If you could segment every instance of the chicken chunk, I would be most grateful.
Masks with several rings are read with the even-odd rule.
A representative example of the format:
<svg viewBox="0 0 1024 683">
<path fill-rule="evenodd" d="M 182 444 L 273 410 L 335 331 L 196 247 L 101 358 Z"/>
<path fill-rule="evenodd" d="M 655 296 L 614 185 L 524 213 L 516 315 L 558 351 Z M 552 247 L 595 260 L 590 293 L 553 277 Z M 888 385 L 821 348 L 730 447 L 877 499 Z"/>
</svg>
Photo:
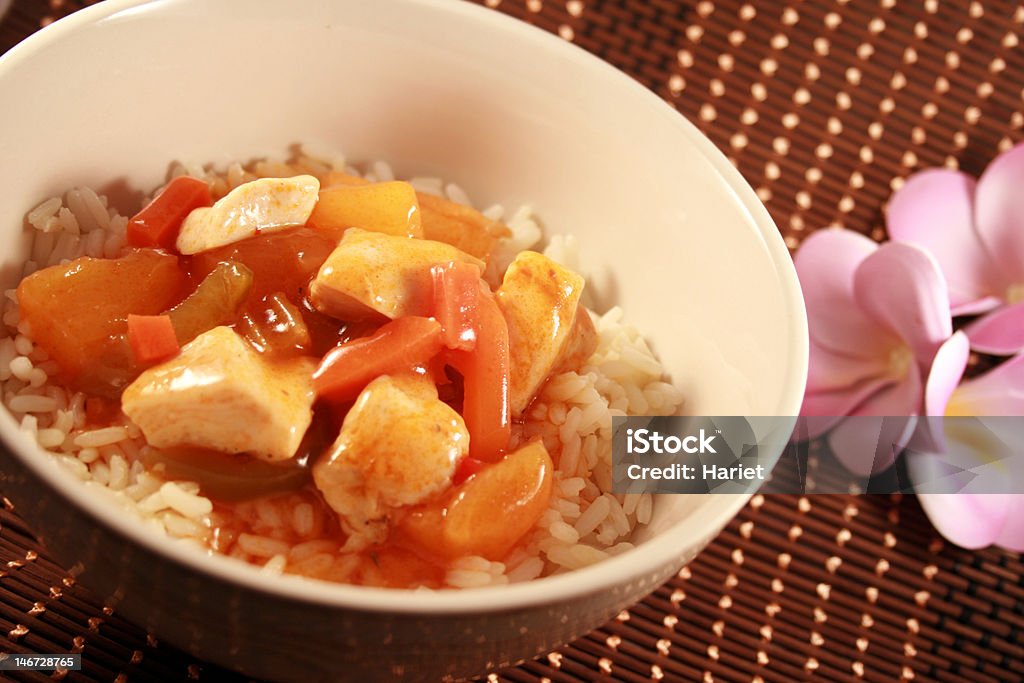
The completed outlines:
<svg viewBox="0 0 1024 683">
<path fill-rule="evenodd" d="M 229 327 L 221 326 L 205 332 L 183 347 L 179 355 L 142 373 L 122 394 L 122 409 L 140 427 L 149 443 L 156 447 L 194 446 L 229 453 L 248 453 L 268 461 L 281 461 L 293 457 L 312 419 L 314 359 L 302 358 L 271 364 Z"/>
<path fill-rule="evenodd" d="M 393 319 L 410 315 L 421 316 L 431 314 L 432 294 L 431 266 L 452 261 L 472 263 L 482 268 L 482 262 L 450 245 L 434 241 L 389 235 L 351 228 L 319 270 L 310 287 L 310 298 L 314 306 L 323 313 L 344 320 L 366 319 L 382 315 Z"/>
<path fill-rule="evenodd" d="M 552 370 L 553 374 L 577 370 L 586 363 L 596 350 L 599 342 L 598 334 L 590 314 L 581 304 L 577 312 L 569 338 L 562 351 L 555 366 Z"/>
<path fill-rule="evenodd" d="M 179 252 L 186 255 L 194 254 L 243 240 L 260 233 L 272 232 L 291 226 L 305 225 L 318 200 L 319 181 L 311 175 L 301 175 L 289 178 L 263 178 L 240 185 L 216 202 L 213 206 L 194 209 L 183 222 L 176 245 Z"/>
<path fill-rule="evenodd" d="M 347 415 L 337 439 L 328 453 L 313 465 L 314 482 L 328 503 L 338 515 L 347 531 L 372 542 L 383 541 L 388 529 L 386 518 L 390 510 L 419 503 L 442 491 L 451 484 L 457 464 L 467 454 L 469 437 L 462 417 L 437 397 L 436 388 L 428 378 L 410 374 L 378 377 L 364 389 Z"/>
<path fill-rule="evenodd" d="M 521 415 L 552 372 L 564 369 L 564 358 L 588 358 L 597 344 L 590 320 L 576 320 L 589 314 L 578 304 L 585 283 L 582 277 L 537 252 L 525 251 L 517 256 L 506 272 L 496 296 L 509 328 L 510 363 L 509 384 L 510 407 L 514 416 Z"/>
</svg>

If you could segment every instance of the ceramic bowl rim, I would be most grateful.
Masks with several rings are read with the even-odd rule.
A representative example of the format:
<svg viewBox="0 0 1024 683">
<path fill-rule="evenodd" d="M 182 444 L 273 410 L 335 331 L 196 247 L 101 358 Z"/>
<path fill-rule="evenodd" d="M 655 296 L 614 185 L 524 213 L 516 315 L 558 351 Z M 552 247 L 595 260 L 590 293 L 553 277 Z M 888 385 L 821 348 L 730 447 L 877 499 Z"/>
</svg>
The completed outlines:
<svg viewBox="0 0 1024 683">
<path fill-rule="evenodd" d="M 37 457 L 42 452 L 5 411 L 0 411 L 0 436 L 12 454 L 47 485 L 114 533 L 179 566 L 272 597 L 339 609 L 422 615 L 483 614 L 565 602 L 569 599 L 610 590 L 678 562 L 685 549 L 725 526 L 752 494 L 723 495 L 701 510 L 700 530 L 690 530 L 687 518 L 679 521 L 658 534 L 658 539 L 584 569 L 518 584 L 464 590 L 412 591 L 334 584 L 285 575 L 269 578 L 256 567 L 222 556 L 206 556 L 147 529 L 143 524 L 118 513 L 114 505 L 105 504 L 52 459 Z M 771 217 L 741 175 L 698 129 L 650 90 L 592 54 L 545 31 L 471 3 L 436 0 L 400 0 L 436 11 L 463 15 L 498 32 L 513 32 L 590 70 L 600 72 L 613 89 L 626 96 L 645 100 L 653 115 L 671 118 L 670 125 L 692 144 L 739 199 L 761 236 L 781 283 L 788 325 L 793 334 L 789 373 L 778 404 L 779 415 L 795 415 L 800 409 L 807 369 L 807 325 L 801 292 L 788 252 Z M 5 77 L 46 47 L 81 29 L 128 10 L 150 4 L 157 0 L 111 0 L 84 8 L 44 28 L 0 56 L 0 88 Z"/>
</svg>

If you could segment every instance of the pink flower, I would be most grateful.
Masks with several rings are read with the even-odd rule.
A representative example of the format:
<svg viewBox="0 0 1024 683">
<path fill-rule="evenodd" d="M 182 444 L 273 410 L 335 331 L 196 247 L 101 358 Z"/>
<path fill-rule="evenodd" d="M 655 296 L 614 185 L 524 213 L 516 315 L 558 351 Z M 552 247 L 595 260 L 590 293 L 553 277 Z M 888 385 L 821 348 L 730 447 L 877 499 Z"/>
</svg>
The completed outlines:
<svg viewBox="0 0 1024 683">
<path fill-rule="evenodd" d="M 1024 190 L 1024 145 L 1019 145 L 995 158 L 978 180 L 961 172 L 945 169 L 931 169 L 915 174 L 893 195 L 888 209 L 887 226 L 891 240 L 921 247 L 932 253 L 939 264 L 948 284 L 949 305 L 953 316 L 986 314 L 965 328 L 972 348 L 985 353 L 1008 355 L 1024 350 Z"/>
<path fill-rule="evenodd" d="M 949 540 L 965 548 L 981 548 L 994 544 L 1016 552 L 1024 551 L 1024 494 L 1018 493 L 1024 483 L 1024 460 L 1019 451 L 1019 445 L 1024 442 L 1024 424 L 1020 419 L 1008 420 L 990 419 L 986 416 L 1024 416 L 1024 356 L 1016 356 L 983 375 L 966 381 L 949 394 L 929 397 L 928 413 L 934 416 L 982 416 L 975 420 L 946 420 L 944 432 L 937 441 L 942 445 L 934 452 L 909 452 L 907 462 L 907 471 L 916 488 L 918 499 L 934 526 Z M 957 479 L 970 490 L 984 493 L 933 493 L 928 491 L 929 482 L 939 482 L 965 473 L 969 476 Z"/>
<path fill-rule="evenodd" d="M 934 258 L 922 249 L 903 243 L 877 244 L 861 234 L 846 230 L 821 230 L 806 238 L 794 258 L 804 294 L 809 321 L 810 343 L 809 377 L 801 415 L 823 417 L 809 422 L 810 432 L 804 436 L 815 438 L 830 430 L 829 439 L 833 452 L 853 474 L 864 475 L 888 468 L 897 456 L 890 444 L 904 445 L 914 430 L 917 416 L 923 414 L 926 397 L 935 396 L 944 403 L 960 379 L 968 353 L 967 339 L 960 333 L 953 336 L 946 284 Z M 841 423 L 841 416 L 891 416 L 876 430 L 865 429 L 855 421 Z"/>
<path fill-rule="evenodd" d="M 878 245 L 860 234 L 839 230 L 817 232 L 805 241 L 794 258 L 807 304 L 810 332 L 810 368 L 802 415 L 821 418 L 804 422 L 811 439 L 828 431 L 833 453 L 857 476 L 889 468 L 898 453 L 907 446 L 907 468 L 923 508 L 941 534 L 963 547 L 979 548 L 995 544 L 1014 551 L 1024 551 L 1024 492 L 1024 460 L 1017 451 L 1024 440 L 1024 420 L 1000 420 L 997 416 L 1024 416 L 1024 352 L 981 376 L 961 383 L 970 348 L 1007 356 L 1024 350 L 1024 145 L 1020 145 L 995 159 L 978 181 L 962 173 L 937 168 L 914 175 L 893 197 L 888 210 L 889 243 Z M 952 315 L 982 315 L 960 332 L 952 334 Z M 861 420 L 843 421 L 844 416 L 882 416 L 876 427 Z M 918 420 L 919 415 L 946 419 Z"/>
</svg>

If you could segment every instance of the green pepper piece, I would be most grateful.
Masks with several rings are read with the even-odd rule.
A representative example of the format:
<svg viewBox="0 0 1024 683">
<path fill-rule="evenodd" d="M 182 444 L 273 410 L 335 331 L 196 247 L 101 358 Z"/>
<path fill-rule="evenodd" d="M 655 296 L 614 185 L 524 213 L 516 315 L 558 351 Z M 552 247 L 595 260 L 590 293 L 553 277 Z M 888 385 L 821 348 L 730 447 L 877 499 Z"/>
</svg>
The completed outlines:
<svg viewBox="0 0 1024 683">
<path fill-rule="evenodd" d="M 252 288 L 254 279 L 253 272 L 245 265 L 232 261 L 219 262 L 190 295 L 167 312 L 171 319 L 179 343 L 183 345 L 191 341 L 201 334 L 216 327 L 233 323 L 241 307 L 246 300 Z"/>
</svg>

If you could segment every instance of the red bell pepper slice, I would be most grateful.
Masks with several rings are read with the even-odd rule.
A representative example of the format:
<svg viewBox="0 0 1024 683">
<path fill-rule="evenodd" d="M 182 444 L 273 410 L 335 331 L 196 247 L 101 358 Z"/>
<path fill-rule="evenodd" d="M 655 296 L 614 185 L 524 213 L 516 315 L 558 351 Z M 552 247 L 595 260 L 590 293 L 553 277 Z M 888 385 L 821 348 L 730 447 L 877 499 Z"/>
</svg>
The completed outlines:
<svg viewBox="0 0 1024 683">
<path fill-rule="evenodd" d="M 173 179 L 160 194 L 138 213 L 129 220 L 126 233 L 128 244 L 137 247 L 161 248 L 174 250 L 178 234 L 183 222 L 190 212 L 197 208 L 211 206 L 212 201 L 209 189 L 205 181 L 186 176 L 180 176 Z"/>
<path fill-rule="evenodd" d="M 136 361 L 143 366 L 164 360 L 178 353 L 180 348 L 171 319 L 168 315 L 139 315 L 129 314 L 127 318 L 128 341 Z"/>
<path fill-rule="evenodd" d="M 441 325 L 444 335 L 445 346 L 451 349 L 470 351 L 476 344 L 476 317 L 480 286 L 480 271 L 474 264 L 453 261 L 443 265 L 436 265 L 431 268 L 433 282 L 434 316 Z"/>
<path fill-rule="evenodd" d="M 464 388 L 463 415 L 470 437 L 469 456 L 485 462 L 494 462 L 500 459 L 506 450 L 511 433 L 511 424 L 509 398 L 509 335 L 506 321 L 494 297 L 481 282 L 477 308 L 476 343 L 472 351 L 453 350 L 449 352 L 449 363 L 462 374 Z"/>
<path fill-rule="evenodd" d="M 366 385 L 378 376 L 392 373 L 425 363 L 438 353 L 443 346 L 441 326 L 433 319 L 411 316 L 394 320 L 384 325 L 372 336 L 356 339 L 340 344 L 325 355 L 313 375 L 315 395 L 334 401 L 346 401 L 355 399 Z"/>
</svg>

